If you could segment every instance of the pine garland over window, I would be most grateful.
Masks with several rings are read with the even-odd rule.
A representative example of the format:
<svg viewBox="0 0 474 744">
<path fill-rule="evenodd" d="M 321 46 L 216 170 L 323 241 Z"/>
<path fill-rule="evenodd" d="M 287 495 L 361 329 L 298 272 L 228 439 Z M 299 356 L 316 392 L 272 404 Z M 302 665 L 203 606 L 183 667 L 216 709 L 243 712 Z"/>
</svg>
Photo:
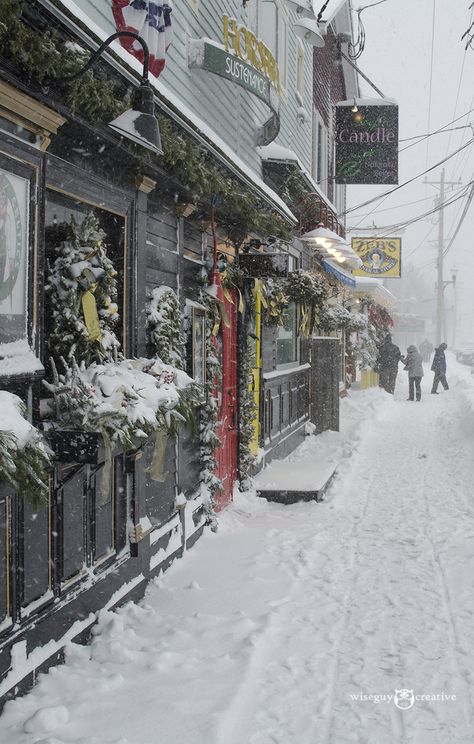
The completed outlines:
<svg viewBox="0 0 474 744">
<path fill-rule="evenodd" d="M 166 364 L 170 364 L 179 369 L 184 369 L 185 351 L 185 338 L 181 328 L 181 317 L 178 300 L 175 292 L 169 286 L 162 286 L 154 289 L 146 310 L 149 353 L 151 357 L 157 357 Z"/>
<path fill-rule="evenodd" d="M 47 283 L 45 288 L 48 304 L 48 317 L 52 325 L 48 340 L 49 353 L 57 365 L 63 359 L 70 363 L 73 358 L 88 365 L 117 357 L 120 343 L 115 333 L 119 318 L 117 303 L 117 272 L 107 255 L 104 243 L 105 234 L 99 227 L 98 218 L 90 211 L 79 226 L 72 216 L 69 228 L 70 238 L 57 245 L 49 262 Z M 86 293 L 96 308 L 96 316 L 88 326 L 86 312 L 83 304 Z"/>
</svg>

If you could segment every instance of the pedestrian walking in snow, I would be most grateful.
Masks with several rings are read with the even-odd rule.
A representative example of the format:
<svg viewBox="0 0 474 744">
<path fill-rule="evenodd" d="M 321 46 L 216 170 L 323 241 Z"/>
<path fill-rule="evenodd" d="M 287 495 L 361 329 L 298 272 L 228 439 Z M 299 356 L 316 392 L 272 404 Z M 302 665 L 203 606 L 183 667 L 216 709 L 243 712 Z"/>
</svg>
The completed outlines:
<svg viewBox="0 0 474 744">
<path fill-rule="evenodd" d="M 421 380 L 424 375 L 422 360 L 423 362 L 422 356 L 415 345 L 410 345 L 407 350 L 407 354 L 403 359 L 405 365 L 404 369 L 408 371 L 409 389 L 409 395 L 408 400 L 413 401 L 415 400 L 415 388 L 416 390 L 416 400 L 421 401 Z"/>
<path fill-rule="evenodd" d="M 379 387 L 382 387 L 387 393 L 394 394 L 399 362 L 402 357 L 399 347 L 392 343 L 392 339 L 391 334 L 387 334 L 379 350 L 376 365 L 376 369 L 379 373 Z"/>
<path fill-rule="evenodd" d="M 446 377 L 446 371 L 447 367 L 446 364 L 445 351 L 447 347 L 447 344 L 443 342 L 436 348 L 431 368 L 434 373 L 433 383 L 431 393 L 436 395 L 439 382 L 440 382 L 445 390 L 449 389 L 448 383 Z"/>
<path fill-rule="evenodd" d="M 419 350 L 422 356 L 424 362 L 428 363 L 430 359 L 431 355 L 433 351 L 433 346 L 428 339 L 425 338 L 420 345 Z"/>
</svg>

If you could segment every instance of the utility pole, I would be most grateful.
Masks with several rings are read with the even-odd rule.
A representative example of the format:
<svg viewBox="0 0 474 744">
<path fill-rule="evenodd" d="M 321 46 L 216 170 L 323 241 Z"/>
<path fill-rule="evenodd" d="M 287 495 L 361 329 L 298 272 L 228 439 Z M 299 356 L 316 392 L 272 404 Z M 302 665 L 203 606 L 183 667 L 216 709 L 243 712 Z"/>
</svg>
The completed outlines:
<svg viewBox="0 0 474 744">
<path fill-rule="evenodd" d="M 439 207 L 440 205 L 438 220 L 438 246 L 437 269 L 437 301 L 436 324 L 436 346 L 439 346 L 442 340 L 441 338 L 444 320 L 444 292 L 443 273 L 444 229 L 444 212 L 442 205 L 444 201 L 445 169 L 443 168 L 441 172 L 440 184 Z"/>
<path fill-rule="evenodd" d="M 439 207 L 438 216 L 438 243 L 436 297 L 436 318 L 435 341 L 437 347 L 443 340 L 442 335 L 445 331 L 444 292 L 445 283 L 443 277 L 444 243 L 444 211 L 443 207 L 445 188 L 446 185 L 459 185 L 459 181 L 453 182 L 447 182 L 445 179 L 445 170 L 443 167 L 439 181 L 428 181 L 425 179 L 424 183 L 437 186 L 440 191 L 439 196 L 436 201 Z"/>
</svg>

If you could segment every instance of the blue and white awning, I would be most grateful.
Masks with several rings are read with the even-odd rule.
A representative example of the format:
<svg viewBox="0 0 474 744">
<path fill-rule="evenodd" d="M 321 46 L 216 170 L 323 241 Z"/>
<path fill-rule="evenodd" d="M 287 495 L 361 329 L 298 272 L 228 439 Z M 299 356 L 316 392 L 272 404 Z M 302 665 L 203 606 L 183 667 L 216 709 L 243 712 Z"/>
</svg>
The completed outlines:
<svg viewBox="0 0 474 744">
<path fill-rule="evenodd" d="M 321 262 L 324 268 L 328 273 L 332 273 L 340 282 L 355 289 L 356 286 L 356 281 L 354 277 L 349 272 L 334 264 L 330 261 L 323 258 Z"/>
</svg>

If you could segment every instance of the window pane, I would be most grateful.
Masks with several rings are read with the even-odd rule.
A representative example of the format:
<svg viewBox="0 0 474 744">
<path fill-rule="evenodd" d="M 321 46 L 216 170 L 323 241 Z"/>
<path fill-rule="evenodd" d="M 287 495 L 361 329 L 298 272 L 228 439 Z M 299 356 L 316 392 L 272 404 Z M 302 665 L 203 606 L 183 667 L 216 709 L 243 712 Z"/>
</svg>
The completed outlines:
<svg viewBox="0 0 474 744">
<path fill-rule="evenodd" d="M 114 547 L 113 532 L 113 510 L 114 490 L 115 486 L 113 473 L 114 465 L 113 461 L 111 468 L 107 471 L 105 463 L 96 474 L 95 485 L 94 536 L 94 557 L 96 561 L 111 553 Z"/>
<path fill-rule="evenodd" d="M 84 468 L 80 468 L 64 485 L 62 491 L 62 528 L 61 532 L 62 544 L 62 580 L 69 579 L 81 570 L 85 561 L 84 528 L 84 511 L 85 507 L 84 484 Z"/>
<path fill-rule="evenodd" d="M 203 385 L 205 381 L 205 367 L 204 363 L 205 357 L 205 318 L 203 314 L 194 313 L 193 320 L 193 377 L 196 383 Z"/>
<path fill-rule="evenodd" d="M 7 543 L 8 539 L 7 498 L 0 498 L 0 623 L 5 619 L 8 609 L 8 563 L 7 558 L 8 552 Z"/>
<path fill-rule="evenodd" d="M 49 576 L 49 505 L 45 505 L 37 511 L 25 499 L 24 508 L 24 538 L 23 559 L 24 591 L 23 604 L 26 605 L 45 594 L 50 587 Z"/>
<path fill-rule="evenodd" d="M 297 303 L 291 302 L 284 314 L 284 324 L 278 328 L 277 343 L 277 364 L 284 364 L 293 362 L 297 360 Z"/>
</svg>

